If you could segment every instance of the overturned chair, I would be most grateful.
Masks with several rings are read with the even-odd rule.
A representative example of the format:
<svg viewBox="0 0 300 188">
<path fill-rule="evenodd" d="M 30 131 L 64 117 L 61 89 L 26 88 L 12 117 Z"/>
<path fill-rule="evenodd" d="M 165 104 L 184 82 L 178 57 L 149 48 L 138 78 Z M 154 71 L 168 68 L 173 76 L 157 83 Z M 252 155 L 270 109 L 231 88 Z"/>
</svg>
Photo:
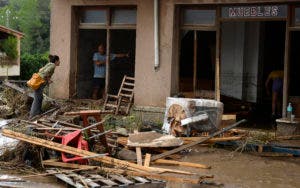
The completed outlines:
<svg viewBox="0 0 300 188">
<path fill-rule="evenodd" d="M 131 77 L 125 75 L 123 79 L 119 90 L 117 95 L 115 95 L 107 94 L 106 98 L 104 103 L 103 110 L 113 110 L 114 114 L 121 114 L 126 115 L 128 114 L 133 101 L 134 93 L 135 78 Z"/>
</svg>

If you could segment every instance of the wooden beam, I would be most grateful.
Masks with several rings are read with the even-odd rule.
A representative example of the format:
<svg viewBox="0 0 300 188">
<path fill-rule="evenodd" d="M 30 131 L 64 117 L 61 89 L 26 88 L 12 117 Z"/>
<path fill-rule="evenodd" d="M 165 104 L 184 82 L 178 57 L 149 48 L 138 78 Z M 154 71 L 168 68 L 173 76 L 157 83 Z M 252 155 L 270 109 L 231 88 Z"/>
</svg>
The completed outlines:
<svg viewBox="0 0 300 188">
<path fill-rule="evenodd" d="M 147 153 L 146 154 L 144 162 L 144 166 L 149 167 L 150 165 L 151 154 Z"/>
<path fill-rule="evenodd" d="M 209 166 L 201 164 L 186 162 L 184 162 L 176 161 L 172 160 L 159 159 L 155 161 L 152 163 L 158 164 L 162 164 L 177 165 L 187 167 L 191 167 L 205 169 L 211 169 L 211 166 Z"/>
<path fill-rule="evenodd" d="M 188 148 L 204 142 L 212 138 L 213 137 L 223 133 L 233 128 L 234 127 L 238 126 L 238 125 L 243 123 L 247 121 L 244 119 L 236 123 L 221 130 L 214 133 L 208 137 L 204 138 L 202 138 L 196 141 L 189 144 L 185 145 L 182 146 L 169 151 L 165 152 L 161 154 L 156 155 L 150 159 L 152 160 L 150 161 L 154 161 L 158 159 L 163 158 L 167 156 L 178 152 Z"/>
<path fill-rule="evenodd" d="M 242 136 L 234 136 L 230 137 L 214 138 L 212 138 L 204 142 L 205 143 L 211 143 L 227 141 L 233 141 L 242 139 Z M 179 137 L 179 138 L 185 142 L 182 144 L 186 144 L 199 140 L 201 138 L 208 138 L 206 137 Z M 123 146 L 127 146 L 128 137 L 118 137 L 117 139 L 117 143 L 123 145 Z"/>
<path fill-rule="evenodd" d="M 137 163 L 138 165 L 142 165 L 142 158 L 141 147 L 136 147 Z"/>
<path fill-rule="evenodd" d="M 220 53 L 221 43 L 221 29 L 220 22 L 221 12 L 221 8 L 219 7 L 217 7 L 216 18 L 216 49 L 215 54 L 216 52 L 215 58 L 216 56 L 215 63 L 215 100 L 220 101 L 220 61 L 221 57 Z"/>
<path fill-rule="evenodd" d="M 291 24 L 290 25 L 291 11 L 291 7 L 288 7 L 288 10 L 286 24 L 285 42 L 284 61 L 284 73 L 283 84 L 283 88 L 282 107 L 282 117 L 286 117 L 286 110 L 288 101 L 289 93 L 288 95 L 289 87 L 289 80 L 290 64 L 289 60 L 290 54 L 289 55 L 290 43 L 290 32 L 288 29 Z"/>
<path fill-rule="evenodd" d="M 92 152 L 64 145 L 47 140 L 38 138 L 36 137 L 29 136 L 24 134 L 12 131 L 7 129 L 3 129 L 2 131 L 2 135 L 8 137 L 20 140 L 36 145 L 63 152 L 75 155 L 84 157 L 93 156 L 97 155 L 97 153 Z M 183 174 L 195 174 L 190 172 L 189 172 L 170 169 L 147 167 L 142 166 L 132 163 L 114 158 L 107 156 L 101 156 L 103 157 L 99 157 L 93 158 L 93 160 L 101 162 L 115 166 L 124 168 L 125 167 L 128 169 L 136 171 L 142 171 L 159 173 L 170 172 L 178 173 Z"/>
</svg>

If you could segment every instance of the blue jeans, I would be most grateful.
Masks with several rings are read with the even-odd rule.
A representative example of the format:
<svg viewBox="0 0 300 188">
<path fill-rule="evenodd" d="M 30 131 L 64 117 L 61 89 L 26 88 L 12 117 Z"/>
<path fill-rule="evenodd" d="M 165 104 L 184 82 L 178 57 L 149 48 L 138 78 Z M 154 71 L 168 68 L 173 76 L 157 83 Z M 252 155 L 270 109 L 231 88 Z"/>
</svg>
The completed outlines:
<svg viewBox="0 0 300 188">
<path fill-rule="evenodd" d="M 30 115 L 29 117 L 32 118 L 37 115 L 41 114 L 42 112 L 41 108 L 42 108 L 43 95 L 43 91 L 46 85 L 44 84 L 42 85 L 41 85 L 38 89 L 34 91 L 34 98 L 33 102 L 31 106 Z"/>
</svg>

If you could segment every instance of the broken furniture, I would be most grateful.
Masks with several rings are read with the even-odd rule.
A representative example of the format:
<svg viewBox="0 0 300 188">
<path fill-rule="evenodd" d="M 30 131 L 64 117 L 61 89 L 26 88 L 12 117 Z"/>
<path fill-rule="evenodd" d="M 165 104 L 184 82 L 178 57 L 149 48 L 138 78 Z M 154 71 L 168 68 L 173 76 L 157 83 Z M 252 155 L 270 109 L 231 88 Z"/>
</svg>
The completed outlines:
<svg viewBox="0 0 300 188">
<path fill-rule="evenodd" d="M 102 125 L 103 122 L 99 122 L 92 125 L 86 127 L 80 130 L 77 130 L 75 131 L 62 136 L 59 136 L 55 135 L 52 137 L 56 138 L 61 139 L 61 141 L 62 145 L 75 147 L 75 148 L 88 151 L 89 150 L 88 143 L 87 141 L 83 139 L 82 132 L 90 129 L 97 126 Z M 62 161 L 65 162 L 72 162 L 76 161 L 80 164 L 87 164 L 88 162 L 88 161 L 80 156 L 78 156 L 68 157 L 63 151 L 62 154 Z"/>
<path fill-rule="evenodd" d="M 127 76 L 125 75 L 122 82 L 119 90 L 117 95 L 115 95 L 107 94 L 104 104 L 103 109 L 106 110 L 113 110 L 116 115 L 119 114 L 123 114 L 127 115 L 128 114 L 133 101 L 134 93 L 134 89 L 135 79 L 132 77 Z"/>
<path fill-rule="evenodd" d="M 97 122 L 98 122 L 97 126 L 96 126 L 98 130 L 99 130 L 101 134 L 102 132 L 103 134 L 104 130 L 102 123 L 98 123 L 101 122 L 101 115 L 106 113 L 110 113 L 112 111 L 108 111 L 92 110 L 87 110 L 83 111 L 73 112 L 68 112 L 63 115 L 80 115 L 83 121 L 83 125 L 84 127 L 88 127 L 90 124 L 90 122 L 88 120 L 89 117 L 94 117 L 96 121 Z M 108 147 L 105 135 L 100 135 L 102 136 L 99 136 L 101 142 L 104 147 L 109 151 L 109 147 Z M 91 136 L 90 130 L 88 128 L 88 135 Z"/>
</svg>

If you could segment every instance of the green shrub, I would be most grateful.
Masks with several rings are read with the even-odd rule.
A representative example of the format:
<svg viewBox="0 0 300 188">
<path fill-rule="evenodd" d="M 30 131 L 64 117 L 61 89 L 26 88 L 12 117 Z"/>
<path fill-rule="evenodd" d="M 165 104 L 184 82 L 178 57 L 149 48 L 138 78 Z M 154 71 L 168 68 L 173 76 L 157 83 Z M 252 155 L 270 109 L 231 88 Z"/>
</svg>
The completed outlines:
<svg viewBox="0 0 300 188">
<path fill-rule="evenodd" d="M 48 53 L 42 54 L 33 54 L 35 55 L 27 54 L 28 53 L 21 55 L 21 62 L 20 79 L 23 80 L 27 80 L 31 78 L 32 74 L 38 72 L 41 67 L 48 63 Z"/>
<path fill-rule="evenodd" d="M 17 46 L 18 43 L 16 38 L 11 36 L 9 36 L 9 37 L 1 42 L 1 50 L 3 50 L 7 55 L 9 57 L 14 60 L 17 59 L 18 55 L 18 51 Z"/>
</svg>

